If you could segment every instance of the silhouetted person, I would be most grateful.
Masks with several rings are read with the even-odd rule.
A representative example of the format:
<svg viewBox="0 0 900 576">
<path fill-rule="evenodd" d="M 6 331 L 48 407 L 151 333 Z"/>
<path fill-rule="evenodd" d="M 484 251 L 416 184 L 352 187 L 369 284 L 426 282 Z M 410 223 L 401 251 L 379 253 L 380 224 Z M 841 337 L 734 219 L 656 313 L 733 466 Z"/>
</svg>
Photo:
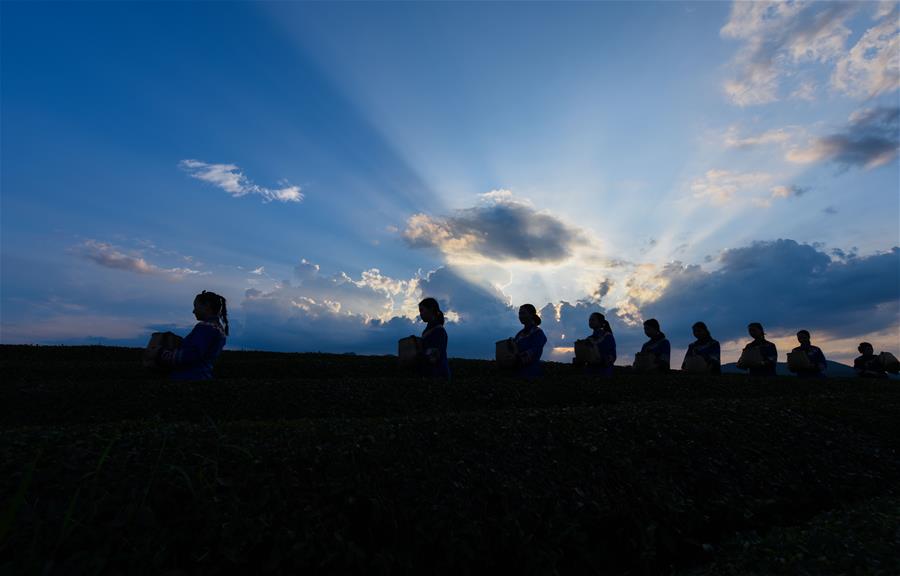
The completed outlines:
<svg viewBox="0 0 900 576">
<path fill-rule="evenodd" d="M 874 349 L 871 343 L 865 342 L 859 343 L 858 351 L 862 354 L 854 360 L 854 369 L 860 377 L 871 378 L 886 378 L 888 377 L 880 357 L 874 354 Z"/>
<path fill-rule="evenodd" d="M 420 364 L 420 370 L 422 375 L 449 379 L 450 375 L 447 353 L 448 336 L 444 326 L 444 316 L 436 299 L 432 298 L 426 298 L 419 303 L 419 314 L 422 320 L 427 324 L 422 334 L 422 360 Z"/>
<path fill-rule="evenodd" d="M 161 365 L 172 369 L 171 376 L 172 380 L 212 380 L 214 363 L 224 347 L 229 330 L 227 314 L 226 299 L 220 295 L 204 290 L 194 298 L 193 312 L 198 322 L 177 350 L 163 350 L 157 360 Z"/>
<path fill-rule="evenodd" d="M 518 332 L 514 338 L 517 346 L 518 376 L 529 379 L 538 377 L 543 373 L 540 361 L 544 346 L 547 341 L 546 336 L 539 326 L 541 321 L 533 304 L 524 304 L 519 309 L 518 314 L 519 320 L 523 325 L 523 329 Z"/>
<path fill-rule="evenodd" d="M 748 325 L 748 333 L 754 339 L 744 347 L 743 352 L 746 353 L 754 349 L 758 349 L 760 356 L 759 361 L 747 364 L 743 353 L 736 366 L 740 369 L 748 370 L 749 376 L 775 376 L 777 363 L 777 350 L 774 344 L 765 339 L 765 334 L 762 326 L 759 322 L 755 322 Z"/>
<path fill-rule="evenodd" d="M 598 312 L 593 312 L 589 318 L 589 326 L 592 330 L 592 335 L 585 339 L 592 342 L 596 349 L 600 358 L 599 363 L 584 363 L 585 374 L 609 377 L 613 375 L 613 366 L 616 360 L 616 342 L 610 326 L 604 315 Z M 577 361 L 577 358 L 572 361 Z"/>
<path fill-rule="evenodd" d="M 682 366 L 682 370 L 686 370 L 686 365 L 689 361 L 688 359 L 694 357 L 700 358 L 706 363 L 708 373 L 721 374 L 720 344 L 717 340 L 713 339 L 705 323 L 697 321 L 692 327 L 692 332 L 696 340 L 689 345 Z"/>
<path fill-rule="evenodd" d="M 671 347 L 669 342 L 664 333 L 661 332 L 659 322 L 655 319 L 650 318 L 643 323 L 645 335 L 650 338 L 642 347 L 641 354 L 648 354 L 653 356 L 652 365 L 647 371 L 662 372 L 668 372 L 670 369 L 670 359 Z"/>
<path fill-rule="evenodd" d="M 810 344 L 811 335 L 807 330 L 801 330 L 797 332 L 797 338 L 801 345 L 794 348 L 791 353 L 804 353 L 809 361 L 810 366 L 806 368 L 792 368 L 789 364 L 789 369 L 799 377 L 804 378 L 824 378 L 827 367 L 827 361 L 821 349 Z"/>
</svg>

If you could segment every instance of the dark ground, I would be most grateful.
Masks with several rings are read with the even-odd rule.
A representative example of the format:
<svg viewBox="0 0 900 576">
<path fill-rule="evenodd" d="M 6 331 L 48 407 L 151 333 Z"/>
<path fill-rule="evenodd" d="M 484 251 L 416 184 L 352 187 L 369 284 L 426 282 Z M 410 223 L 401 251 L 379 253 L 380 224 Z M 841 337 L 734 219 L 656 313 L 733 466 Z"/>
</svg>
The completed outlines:
<svg viewBox="0 0 900 576">
<path fill-rule="evenodd" d="M 845 380 L 807 382 L 785 377 L 756 382 L 737 375 L 712 378 L 622 375 L 603 383 L 572 373 L 568 366 L 550 365 L 543 381 L 529 383 L 500 378 L 488 361 L 451 361 L 455 381 L 448 384 L 397 375 L 394 358 L 226 351 L 217 367 L 218 381 L 172 384 L 139 369 L 140 350 L 102 347 L 4 347 L 0 347 L 0 574 L 453 573 L 478 573 L 503 569 L 525 574 L 582 573 L 623 574 L 900 574 L 900 383 Z"/>
</svg>

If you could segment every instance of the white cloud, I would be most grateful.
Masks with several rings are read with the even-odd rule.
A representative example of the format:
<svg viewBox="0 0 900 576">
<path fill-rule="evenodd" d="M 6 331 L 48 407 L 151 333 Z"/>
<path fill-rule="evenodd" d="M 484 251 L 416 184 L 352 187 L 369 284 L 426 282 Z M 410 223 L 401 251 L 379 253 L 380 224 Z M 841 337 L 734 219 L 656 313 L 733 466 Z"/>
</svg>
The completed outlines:
<svg viewBox="0 0 900 576">
<path fill-rule="evenodd" d="M 875 17 L 881 21 L 866 31 L 857 43 L 837 61 L 831 80 L 831 86 L 837 91 L 859 98 L 870 98 L 896 90 L 900 85 L 900 14 L 896 3 L 886 3 L 881 6 Z M 889 11 L 884 10 L 885 5 L 890 7 Z"/>
<path fill-rule="evenodd" d="M 794 197 L 798 197 L 807 193 L 810 189 L 795 185 L 788 186 L 784 185 L 779 185 L 771 187 L 769 196 L 758 196 L 751 198 L 751 202 L 758 207 L 767 208 L 771 207 L 774 201 Z"/>
<path fill-rule="evenodd" d="M 189 173 L 191 177 L 213 184 L 235 197 L 239 197 L 251 194 L 260 195 L 265 202 L 277 201 L 282 202 L 301 202 L 304 197 L 300 187 L 290 185 L 285 181 L 279 182 L 280 188 L 269 188 L 257 185 L 250 180 L 242 173 L 237 165 L 231 164 L 212 164 L 192 159 L 180 161 L 179 166 Z"/>
<path fill-rule="evenodd" d="M 724 141 L 726 146 L 730 148 L 751 148 L 771 144 L 781 144 L 790 140 L 796 130 L 794 127 L 781 128 L 768 130 L 760 134 L 753 136 L 740 136 L 738 128 L 733 126 L 728 129 L 725 135 Z"/>
<path fill-rule="evenodd" d="M 492 353 L 493 341 L 516 332 L 517 317 L 502 293 L 489 286 L 474 285 L 451 269 L 442 268 L 426 273 L 419 273 L 409 279 L 390 278 L 374 268 L 363 272 L 356 278 L 342 272 L 329 276 L 321 274 L 317 265 L 302 259 L 295 270 L 297 283 L 283 282 L 267 290 L 249 289 L 240 305 L 244 320 L 235 340 L 242 346 L 288 350 L 351 351 L 373 353 L 388 353 L 396 351 L 396 339 L 421 331 L 423 325 L 417 321 L 419 300 L 427 296 L 436 297 L 452 326 L 451 354 L 484 357 Z"/>
<path fill-rule="evenodd" d="M 719 32 L 724 37 L 742 42 L 730 67 L 736 70 L 736 74 L 725 82 L 724 89 L 731 101 L 740 106 L 760 105 L 780 100 L 782 81 L 796 77 L 799 66 L 812 63 L 836 67 L 837 80 L 833 79 L 832 84 L 853 95 L 859 95 L 844 78 L 863 76 L 867 79 L 867 85 L 876 86 L 881 92 L 890 88 L 890 58 L 886 55 L 892 43 L 887 25 L 880 25 L 867 33 L 860 47 L 848 57 L 846 53 L 846 43 L 852 32 L 847 24 L 860 5 L 852 3 L 780 2 L 733 2 L 730 19 Z M 809 100 L 814 98 L 815 86 L 808 80 L 803 80 L 789 93 L 789 97 Z M 878 51 L 879 57 L 872 57 L 872 49 Z"/>
<path fill-rule="evenodd" d="M 812 81 L 803 81 L 790 93 L 789 98 L 794 100 L 813 101 L 816 99 L 815 94 L 816 94 L 817 84 Z"/>
<path fill-rule="evenodd" d="M 724 170 L 710 169 L 701 177 L 697 178 L 689 185 L 695 199 L 710 200 L 713 204 L 722 205 L 728 204 L 751 192 L 757 191 L 769 183 L 774 177 L 770 174 L 761 172 L 749 173 L 740 173 Z"/>
<path fill-rule="evenodd" d="M 158 275 L 167 277 L 176 281 L 188 276 L 206 275 L 210 273 L 183 267 L 164 268 L 149 262 L 139 254 L 134 253 L 130 254 L 124 252 L 119 247 L 92 239 L 88 239 L 81 244 L 75 247 L 74 252 L 80 256 L 107 268 L 130 271 L 139 274 Z"/>
</svg>

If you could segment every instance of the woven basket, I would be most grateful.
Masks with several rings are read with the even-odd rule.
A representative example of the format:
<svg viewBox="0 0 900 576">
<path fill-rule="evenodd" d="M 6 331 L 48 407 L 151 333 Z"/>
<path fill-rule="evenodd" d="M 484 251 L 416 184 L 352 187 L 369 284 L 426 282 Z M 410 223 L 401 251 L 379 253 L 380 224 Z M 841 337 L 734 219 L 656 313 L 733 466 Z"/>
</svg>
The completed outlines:
<svg viewBox="0 0 900 576">
<path fill-rule="evenodd" d="M 416 367 L 423 352 L 423 348 L 422 339 L 416 336 L 409 336 L 398 341 L 398 363 L 401 368 L 412 368 Z"/>
<path fill-rule="evenodd" d="M 157 367 L 156 359 L 161 350 L 176 350 L 182 346 L 183 338 L 171 332 L 154 332 L 152 335 L 143 353 L 142 364 L 145 368 L 153 368 Z"/>
<path fill-rule="evenodd" d="M 512 338 L 501 340 L 496 342 L 495 349 L 495 358 L 497 363 L 501 368 L 508 369 L 515 367 L 517 358 L 518 348 L 516 342 Z"/>
</svg>

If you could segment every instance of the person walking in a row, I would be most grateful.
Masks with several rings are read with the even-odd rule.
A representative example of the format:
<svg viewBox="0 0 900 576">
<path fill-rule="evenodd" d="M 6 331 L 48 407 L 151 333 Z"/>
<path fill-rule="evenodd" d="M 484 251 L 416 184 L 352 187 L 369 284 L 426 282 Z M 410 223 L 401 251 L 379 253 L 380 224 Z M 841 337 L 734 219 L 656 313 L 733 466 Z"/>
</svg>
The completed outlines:
<svg viewBox="0 0 900 576">
<path fill-rule="evenodd" d="M 645 335 L 650 339 L 642 345 L 641 352 L 635 357 L 634 369 L 641 372 L 657 372 L 666 373 L 670 371 L 670 364 L 671 346 L 669 341 L 661 330 L 659 322 L 655 319 L 651 318 L 643 322 L 643 327 Z"/>
<path fill-rule="evenodd" d="M 688 347 L 682 366 L 682 371 L 698 372 L 702 373 L 721 374 L 720 343 L 712 338 L 711 334 L 705 323 L 698 321 L 691 327 L 695 340 Z"/>
<path fill-rule="evenodd" d="M 541 359 L 544 346 L 548 340 L 540 326 L 542 320 L 538 315 L 535 307 L 531 304 L 525 304 L 519 307 L 518 316 L 519 320 L 523 327 L 514 337 L 517 349 L 518 365 L 517 373 L 520 377 L 528 379 L 540 377 L 542 373 Z"/>
<path fill-rule="evenodd" d="M 610 325 L 603 314 L 599 312 L 593 312 L 589 317 L 588 324 L 592 331 L 591 335 L 584 339 L 575 343 L 576 356 L 572 359 L 574 364 L 583 366 L 585 374 L 603 377 L 611 377 L 613 373 L 613 366 L 616 360 L 616 342 Z M 579 346 L 583 343 L 589 348 L 585 357 L 579 357 Z"/>
<path fill-rule="evenodd" d="M 775 376 L 777 363 L 777 349 L 773 343 L 765 339 L 765 333 L 762 325 L 756 321 L 748 325 L 748 333 L 754 339 L 744 347 L 741 357 L 736 364 L 739 369 L 747 370 L 750 376 L 761 377 Z"/>
<path fill-rule="evenodd" d="M 801 378 L 825 378 L 825 372 L 827 368 L 827 361 L 821 349 L 811 344 L 811 337 L 810 332 L 804 329 L 797 332 L 797 336 L 800 346 L 794 348 L 791 353 L 791 360 L 794 360 L 795 355 L 801 358 L 803 362 L 793 361 L 788 363 L 789 370 Z"/>
<path fill-rule="evenodd" d="M 450 379 L 450 373 L 447 352 L 448 336 L 444 326 L 445 318 L 436 299 L 428 297 L 421 301 L 418 306 L 420 318 L 427 324 L 421 335 L 422 343 L 422 355 L 419 368 L 422 375 L 446 379 Z"/>
</svg>

